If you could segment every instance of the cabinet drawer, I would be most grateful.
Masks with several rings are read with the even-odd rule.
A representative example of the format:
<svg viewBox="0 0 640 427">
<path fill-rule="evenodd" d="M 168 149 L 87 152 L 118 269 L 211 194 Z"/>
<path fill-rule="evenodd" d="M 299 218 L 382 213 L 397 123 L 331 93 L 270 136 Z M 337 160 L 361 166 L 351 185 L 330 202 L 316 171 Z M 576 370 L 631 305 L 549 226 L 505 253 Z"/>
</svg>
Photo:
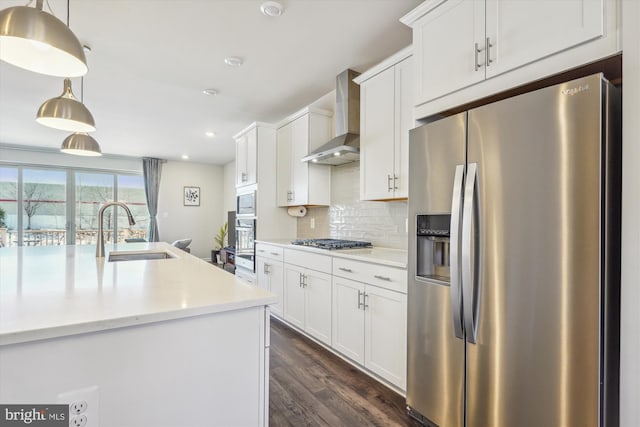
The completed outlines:
<svg viewBox="0 0 640 427">
<path fill-rule="evenodd" d="M 291 264 L 310 269 L 331 274 L 331 267 L 332 263 L 331 258 L 332 257 L 303 251 L 288 249 L 284 249 L 284 256 L 285 262 Z"/>
<path fill-rule="evenodd" d="M 396 268 L 372 263 L 363 262 L 336 257 L 333 261 L 333 275 L 354 280 L 388 289 L 405 293 L 407 292 L 407 273 L 405 269 Z"/>
<path fill-rule="evenodd" d="M 262 243 L 256 243 L 256 256 L 263 257 L 279 261 L 283 261 L 284 257 L 284 248 L 278 246 L 270 245 Z"/>
</svg>

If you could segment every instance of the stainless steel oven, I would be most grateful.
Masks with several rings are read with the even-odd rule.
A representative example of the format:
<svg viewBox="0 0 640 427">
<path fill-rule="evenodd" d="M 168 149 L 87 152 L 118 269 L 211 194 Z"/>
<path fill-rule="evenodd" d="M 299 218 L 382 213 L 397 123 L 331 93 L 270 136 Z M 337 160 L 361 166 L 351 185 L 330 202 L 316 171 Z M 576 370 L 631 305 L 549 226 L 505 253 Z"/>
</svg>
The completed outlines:
<svg viewBox="0 0 640 427">
<path fill-rule="evenodd" d="M 236 203 L 236 216 L 245 218 L 256 217 L 256 185 L 251 185 L 237 190 Z"/>
<path fill-rule="evenodd" d="M 256 218 L 244 218 L 236 217 L 236 232 L 235 230 L 236 245 L 235 260 L 236 266 L 255 272 L 255 246 L 254 242 L 256 234 Z"/>
</svg>

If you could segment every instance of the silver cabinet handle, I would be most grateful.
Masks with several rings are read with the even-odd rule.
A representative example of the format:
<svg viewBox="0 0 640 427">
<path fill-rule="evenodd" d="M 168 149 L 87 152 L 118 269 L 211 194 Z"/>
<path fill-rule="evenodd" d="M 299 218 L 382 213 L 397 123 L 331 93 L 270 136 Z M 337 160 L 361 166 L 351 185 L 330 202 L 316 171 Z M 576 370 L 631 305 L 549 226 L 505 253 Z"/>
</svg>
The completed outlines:
<svg viewBox="0 0 640 427">
<path fill-rule="evenodd" d="M 478 71 L 483 64 L 480 64 L 478 60 L 479 56 L 479 52 L 480 54 L 482 51 L 482 49 L 480 49 L 478 43 L 475 43 L 474 50 L 475 59 L 474 60 L 474 67 L 475 71 Z"/>
<path fill-rule="evenodd" d="M 350 273 L 354 272 L 353 271 L 352 269 L 341 267 L 339 267 L 339 270 Z"/>
<path fill-rule="evenodd" d="M 358 309 L 360 309 L 364 304 L 365 303 L 361 302 L 361 296 L 365 293 L 359 290 L 358 291 Z"/>
<path fill-rule="evenodd" d="M 262 249 L 258 249 L 258 252 L 262 252 L 262 253 L 266 252 L 266 251 Z"/>
<path fill-rule="evenodd" d="M 263 269 L 263 270 L 265 274 L 269 274 L 270 272 L 270 265 L 266 263 L 265 262 Z"/>
<path fill-rule="evenodd" d="M 451 210 L 450 239 L 450 297 L 453 319 L 454 333 L 457 338 L 463 339 L 462 300 L 462 295 L 460 283 L 460 258 L 459 254 L 460 236 L 459 232 L 462 210 L 462 198 L 464 171 L 464 165 L 457 165 L 455 171 Z"/>
<path fill-rule="evenodd" d="M 465 185 L 462 230 L 462 279 L 464 323 L 467 341 L 472 344 L 476 344 L 477 334 L 477 322 L 481 289 L 479 273 L 479 260 L 482 255 L 480 242 L 482 234 L 480 216 L 479 197 L 478 163 L 470 163 L 467 167 L 467 175 Z"/>
<path fill-rule="evenodd" d="M 248 174 L 246 172 L 242 172 L 241 176 L 241 180 L 242 182 L 246 182 L 248 179 Z"/>
<path fill-rule="evenodd" d="M 391 175 L 388 174 L 387 176 L 388 178 L 388 192 L 391 192 L 392 191 L 391 182 L 392 178 Z"/>
<path fill-rule="evenodd" d="M 299 287 L 302 287 L 303 285 L 303 280 L 302 282 L 303 274 L 301 273 L 299 273 Z"/>
<path fill-rule="evenodd" d="M 305 274 L 303 274 L 303 287 L 306 288 L 307 286 L 307 275 Z"/>
<path fill-rule="evenodd" d="M 270 252 L 270 254 L 275 256 L 279 256 L 280 254 L 276 252 Z"/>
<path fill-rule="evenodd" d="M 370 296 L 364 292 L 362 293 L 363 297 L 363 310 L 365 310 L 370 307 L 369 306 L 367 303 L 367 298 Z"/>
<path fill-rule="evenodd" d="M 493 46 L 490 41 L 490 37 L 487 37 L 486 40 L 486 66 L 488 67 L 493 62 L 491 58 L 490 52 L 490 48 L 493 47 Z"/>
<path fill-rule="evenodd" d="M 398 190 L 398 188 L 396 182 L 398 179 L 397 175 L 395 174 L 394 173 L 393 180 L 393 188 L 394 190 Z"/>
<path fill-rule="evenodd" d="M 381 280 L 387 281 L 391 281 L 391 278 L 385 276 L 375 275 L 374 274 L 374 278 Z"/>
</svg>

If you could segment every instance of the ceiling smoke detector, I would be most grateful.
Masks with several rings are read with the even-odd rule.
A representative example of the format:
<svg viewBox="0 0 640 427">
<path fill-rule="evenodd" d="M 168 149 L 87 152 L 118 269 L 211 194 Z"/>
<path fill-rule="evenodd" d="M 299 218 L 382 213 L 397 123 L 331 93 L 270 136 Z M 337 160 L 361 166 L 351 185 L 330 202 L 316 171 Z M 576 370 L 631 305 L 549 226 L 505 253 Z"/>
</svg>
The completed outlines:
<svg viewBox="0 0 640 427">
<path fill-rule="evenodd" d="M 284 7 L 279 3 L 275 1 L 265 1 L 260 7 L 261 12 L 266 16 L 271 17 L 278 17 L 282 15 L 284 11 Z"/>
<path fill-rule="evenodd" d="M 224 63 L 229 66 L 235 68 L 240 67 L 243 63 L 243 62 L 242 58 L 234 56 L 230 56 L 232 57 L 227 57 L 224 59 Z"/>
</svg>

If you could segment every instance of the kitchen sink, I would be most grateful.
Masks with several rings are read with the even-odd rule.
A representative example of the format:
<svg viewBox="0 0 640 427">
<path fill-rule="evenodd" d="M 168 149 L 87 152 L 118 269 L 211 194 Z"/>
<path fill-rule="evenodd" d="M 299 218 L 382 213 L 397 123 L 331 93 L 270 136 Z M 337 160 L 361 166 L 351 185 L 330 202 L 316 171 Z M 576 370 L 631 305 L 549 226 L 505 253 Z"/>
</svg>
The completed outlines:
<svg viewBox="0 0 640 427">
<path fill-rule="evenodd" d="M 108 256 L 108 261 L 111 262 L 127 261 L 144 260 L 149 260 L 168 259 L 175 258 L 175 256 L 166 251 L 158 250 L 142 250 L 140 251 L 111 251 Z"/>
</svg>

